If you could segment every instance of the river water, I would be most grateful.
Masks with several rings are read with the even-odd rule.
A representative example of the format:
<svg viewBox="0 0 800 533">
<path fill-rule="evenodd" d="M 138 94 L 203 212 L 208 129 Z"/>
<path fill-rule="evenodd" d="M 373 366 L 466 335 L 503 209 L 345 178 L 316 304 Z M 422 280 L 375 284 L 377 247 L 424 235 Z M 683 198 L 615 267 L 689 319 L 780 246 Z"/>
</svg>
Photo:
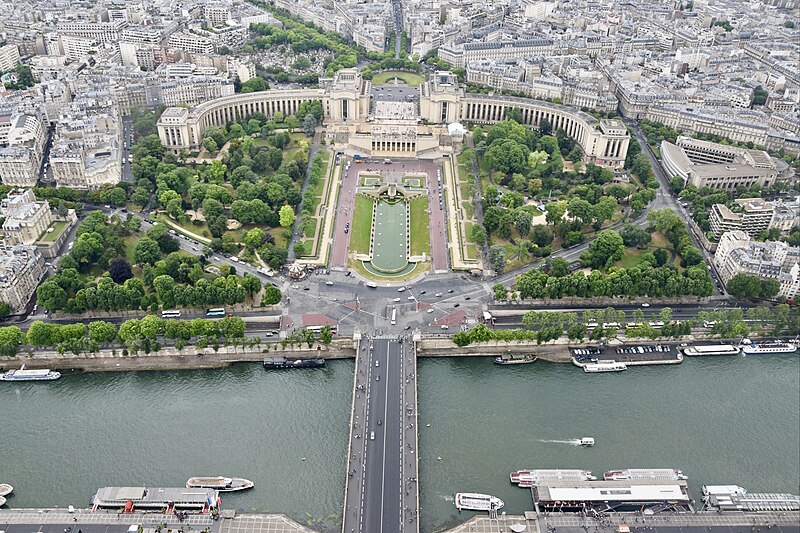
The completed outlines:
<svg viewBox="0 0 800 533">
<path fill-rule="evenodd" d="M 635 368 L 620 374 L 589 375 L 570 365 L 540 363 L 498 368 L 488 359 L 422 359 L 419 376 L 421 524 L 425 533 L 468 519 L 470 512 L 457 513 L 452 502 L 456 491 L 488 492 L 504 499 L 509 514 L 531 509 L 530 492 L 508 484 L 508 472 L 522 468 L 586 468 L 598 475 L 608 469 L 643 467 L 675 467 L 687 474 L 696 499 L 702 483 L 739 484 L 752 491 L 797 491 L 800 484 L 800 363 L 796 355 L 687 359 L 682 365 Z M 254 480 L 255 490 L 223 497 L 223 506 L 246 511 L 281 511 L 322 531 L 336 531 L 342 503 L 353 361 L 334 361 L 322 369 L 303 371 L 264 371 L 259 365 L 245 364 L 222 370 L 68 375 L 54 383 L 0 384 L 0 405 L 2 409 L 0 480 L 16 486 L 9 507 L 86 506 L 97 487 L 112 485 L 180 486 L 192 475 L 236 475 Z M 591 435 L 598 441 L 594 448 L 583 449 L 569 441 Z"/>
</svg>

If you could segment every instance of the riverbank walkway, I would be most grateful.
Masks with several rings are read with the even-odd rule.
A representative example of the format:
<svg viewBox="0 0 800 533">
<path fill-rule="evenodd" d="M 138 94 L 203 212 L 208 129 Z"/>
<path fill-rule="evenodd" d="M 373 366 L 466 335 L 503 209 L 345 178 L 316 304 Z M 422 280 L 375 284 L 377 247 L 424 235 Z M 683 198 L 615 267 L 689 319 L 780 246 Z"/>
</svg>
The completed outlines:
<svg viewBox="0 0 800 533">
<path fill-rule="evenodd" d="M 418 444 L 417 433 L 416 356 L 413 343 L 405 337 L 380 336 L 361 340 L 356 360 L 348 453 L 348 460 L 342 533 L 418 533 Z"/>
<path fill-rule="evenodd" d="M 800 529 L 800 512 L 734 513 L 703 512 L 695 513 L 660 513 L 656 515 L 646 516 L 629 513 L 616 513 L 607 515 L 600 520 L 574 513 L 538 514 L 529 511 L 525 516 L 501 515 L 496 521 L 484 516 L 476 516 L 466 522 L 446 531 L 446 533 L 504 533 L 514 531 L 524 531 L 528 533 L 617 533 L 627 527 L 630 533 L 797 533 Z"/>
</svg>

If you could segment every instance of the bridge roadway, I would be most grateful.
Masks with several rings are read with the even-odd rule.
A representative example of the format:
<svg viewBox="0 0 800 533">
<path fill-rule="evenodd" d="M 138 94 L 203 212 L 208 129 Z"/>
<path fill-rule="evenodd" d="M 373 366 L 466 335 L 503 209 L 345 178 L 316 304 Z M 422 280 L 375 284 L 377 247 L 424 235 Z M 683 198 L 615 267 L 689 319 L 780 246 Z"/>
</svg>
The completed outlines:
<svg viewBox="0 0 800 533">
<path fill-rule="evenodd" d="M 418 519 L 416 397 L 416 364 L 413 343 L 401 337 L 380 336 L 370 339 L 362 339 L 355 366 L 353 409 L 351 420 L 348 465 L 343 526 L 342 533 L 418 533 Z"/>
</svg>

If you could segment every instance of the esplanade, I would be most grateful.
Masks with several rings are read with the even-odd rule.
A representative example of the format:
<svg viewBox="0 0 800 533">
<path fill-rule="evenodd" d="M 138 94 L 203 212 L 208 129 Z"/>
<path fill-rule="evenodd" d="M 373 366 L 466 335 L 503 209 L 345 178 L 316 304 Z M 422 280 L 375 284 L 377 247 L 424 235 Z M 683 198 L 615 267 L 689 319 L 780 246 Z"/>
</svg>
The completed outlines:
<svg viewBox="0 0 800 533">
<path fill-rule="evenodd" d="M 583 150 L 585 161 L 612 168 L 623 167 L 630 138 L 625 126 L 618 120 L 599 120 L 586 113 L 570 107 L 531 99 L 467 93 L 451 72 L 438 72 L 414 90 L 414 94 L 401 101 L 382 101 L 374 96 L 371 82 L 362 78 L 356 69 L 342 69 L 334 77 L 320 80 L 320 88 L 308 89 L 274 90 L 228 96 L 205 102 L 192 108 L 171 107 L 165 110 L 158 122 L 158 130 L 162 145 L 171 150 L 198 150 L 202 144 L 202 133 L 210 126 L 223 126 L 259 112 L 271 118 L 278 112 L 285 115 L 296 114 L 302 102 L 318 100 L 323 104 L 326 141 L 337 148 L 371 156 L 434 156 L 453 152 L 462 141 L 458 128 L 448 127 L 454 123 L 490 124 L 505 120 L 512 109 L 520 110 L 523 124 L 538 129 L 546 119 L 554 132 L 560 129 L 576 140 Z"/>
</svg>

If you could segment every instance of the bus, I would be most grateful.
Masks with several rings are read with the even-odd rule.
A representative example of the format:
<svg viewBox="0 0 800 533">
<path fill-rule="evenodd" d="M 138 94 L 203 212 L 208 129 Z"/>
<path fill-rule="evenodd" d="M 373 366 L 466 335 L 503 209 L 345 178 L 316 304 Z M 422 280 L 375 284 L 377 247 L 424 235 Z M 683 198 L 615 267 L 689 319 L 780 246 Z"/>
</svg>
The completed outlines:
<svg viewBox="0 0 800 533">
<path fill-rule="evenodd" d="M 315 325 L 313 326 L 307 326 L 305 329 L 312 332 L 315 336 L 319 336 L 322 330 L 326 326 L 320 325 Z M 337 334 L 337 325 L 330 325 L 330 330 L 333 335 Z"/>
<path fill-rule="evenodd" d="M 391 320 L 391 325 L 396 325 L 397 309 L 395 308 L 392 309 Z"/>
<path fill-rule="evenodd" d="M 178 318 L 181 316 L 181 312 L 178 310 L 163 310 L 161 313 L 161 317 L 164 318 Z"/>
<path fill-rule="evenodd" d="M 207 309 L 205 315 L 207 317 L 223 317 L 227 314 L 226 313 L 224 308 L 210 308 L 212 309 Z"/>
</svg>

